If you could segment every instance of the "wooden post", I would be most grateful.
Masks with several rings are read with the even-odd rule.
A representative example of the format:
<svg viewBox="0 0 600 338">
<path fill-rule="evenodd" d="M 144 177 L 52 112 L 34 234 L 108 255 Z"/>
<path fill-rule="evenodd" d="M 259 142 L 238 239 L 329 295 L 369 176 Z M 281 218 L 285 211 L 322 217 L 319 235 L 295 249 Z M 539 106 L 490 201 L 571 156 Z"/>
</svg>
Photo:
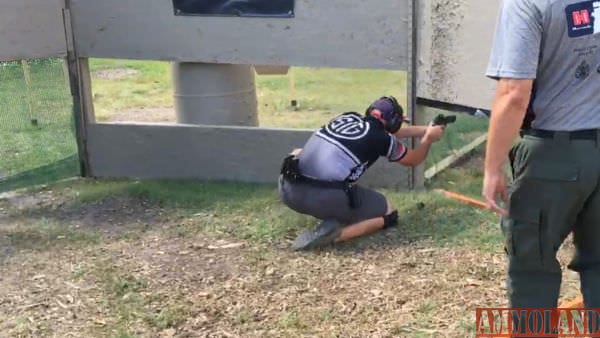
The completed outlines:
<svg viewBox="0 0 600 338">
<path fill-rule="evenodd" d="M 299 104 L 296 97 L 295 80 L 294 72 L 292 67 L 290 67 L 288 74 L 289 83 L 290 91 L 290 104 L 293 110 L 298 110 L 299 106 Z"/>
<path fill-rule="evenodd" d="M 22 68 L 24 76 L 26 87 L 26 99 L 28 107 L 29 113 L 29 117 L 31 125 L 37 126 L 39 121 L 35 118 L 34 111 L 34 105 L 32 97 L 32 89 L 31 91 L 32 86 L 31 73 L 29 65 L 27 60 L 21 60 Z"/>
<path fill-rule="evenodd" d="M 62 64 L 63 76 L 67 88 L 70 88 L 69 71 L 68 61 L 67 58 L 63 58 L 63 62 L 60 64 Z"/>
<path fill-rule="evenodd" d="M 474 140 L 451 155 L 436 163 L 431 167 L 426 170 L 424 174 L 425 179 L 430 179 L 444 170 L 448 168 L 458 160 L 468 154 L 474 151 L 478 147 L 487 141 L 487 133 L 480 136 Z"/>
<path fill-rule="evenodd" d="M 409 44 L 409 67 L 407 77 L 407 107 L 410 114 L 412 124 L 423 124 L 422 121 L 424 118 L 424 107 L 417 104 L 417 95 L 418 57 L 418 39 L 419 31 L 418 26 L 419 8 L 417 0 L 413 0 L 409 2 L 411 12 L 409 28 L 410 35 Z M 411 190 L 421 190 L 425 188 L 424 169 L 424 163 L 411 169 L 411 176 L 408 185 Z M 414 149 L 420 146 L 420 140 L 414 137 L 411 141 L 411 147 Z"/>
<path fill-rule="evenodd" d="M 77 140 L 80 169 L 81 176 L 90 178 L 93 174 L 90 168 L 89 158 L 87 146 L 87 127 L 89 120 L 93 120 L 93 104 L 91 101 L 91 87 L 88 63 L 86 59 L 79 58 L 75 49 L 75 45 L 70 8 L 71 2 L 66 0 L 63 12 L 63 19 L 65 26 L 65 32 L 67 44 L 67 56 L 66 60 L 69 77 L 69 85 L 71 94 L 73 98 L 73 115 L 75 123 L 75 132 Z"/>
</svg>

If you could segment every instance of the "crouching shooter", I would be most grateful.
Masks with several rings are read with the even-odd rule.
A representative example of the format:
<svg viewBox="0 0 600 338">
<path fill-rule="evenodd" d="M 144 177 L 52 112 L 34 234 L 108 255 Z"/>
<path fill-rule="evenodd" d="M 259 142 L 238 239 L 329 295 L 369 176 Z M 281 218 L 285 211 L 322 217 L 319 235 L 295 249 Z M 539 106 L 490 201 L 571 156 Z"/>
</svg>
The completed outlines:
<svg viewBox="0 0 600 338">
<path fill-rule="evenodd" d="M 386 157 L 389 161 L 412 167 L 421 164 L 426 158 L 432 143 L 439 141 L 443 135 L 445 125 L 437 125 L 433 123 L 427 126 L 402 126 L 404 120 L 402 108 L 393 96 L 379 98 L 368 107 L 364 116 L 354 112 L 343 113 L 315 132 L 309 139 L 302 149 L 296 149 L 284 159 L 279 182 L 279 194 L 283 203 L 297 212 L 315 217 L 321 221 L 315 230 L 305 232 L 299 235 L 292 245 L 293 250 L 307 250 L 365 235 L 397 225 L 398 213 L 382 194 L 357 183 L 360 177 L 381 157 Z M 413 150 L 406 147 L 398 139 L 420 137 L 421 141 L 420 146 Z"/>
</svg>

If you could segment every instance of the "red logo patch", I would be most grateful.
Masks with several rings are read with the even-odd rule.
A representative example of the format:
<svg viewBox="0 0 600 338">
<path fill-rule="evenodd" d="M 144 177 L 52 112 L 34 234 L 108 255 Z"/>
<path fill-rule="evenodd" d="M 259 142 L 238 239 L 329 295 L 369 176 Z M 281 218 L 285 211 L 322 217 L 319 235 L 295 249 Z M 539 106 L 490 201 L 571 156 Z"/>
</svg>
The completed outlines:
<svg viewBox="0 0 600 338">
<path fill-rule="evenodd" d="M 587 25 L 591 23 L 590 13 L 587 9 L 583 9 L 585 10 L 576 11 L 572 13 L 573 18 L 573 22 L 575 26 Z"/>
</svg>

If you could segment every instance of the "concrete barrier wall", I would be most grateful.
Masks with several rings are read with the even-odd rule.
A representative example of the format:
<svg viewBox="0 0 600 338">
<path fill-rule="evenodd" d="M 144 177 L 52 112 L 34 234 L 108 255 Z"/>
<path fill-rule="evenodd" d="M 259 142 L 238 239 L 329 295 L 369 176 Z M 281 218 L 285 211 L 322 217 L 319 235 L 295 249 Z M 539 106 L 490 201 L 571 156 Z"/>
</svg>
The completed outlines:
<svg viewBox="0 0 600 338">
<path fill-rule="evenodd" d="M 485 73 L 489 57 L 496 18 L 501 0 L 458 0 L 454 1 L 442 0 L 419 0 L 419 40 L 418 96 L 451 103 L 489 109 L 492 101 L 495 86 L 495 82 L 486 78 Z"/>
<path fill-rule="evenodd" d="M 61 0 L 0 0 L 0 61 L 6 61 L 57 56 L 66 56 L 66 42 Z"/>
<path fill-rule="evenodd" d="M 410 15 L 407 0 L 381 0 L 359 1 L 335 0 L 296 0 L 295 17 L 286 19 L 191 16 L 175 16 L 170 0 L 71 0 L 77 49 L 81 57 L 95 57 L 181 61 L 192 61 L 213 63 L 286 65 L 324 67 L 391 69 L 399 70 L 407 68 Z"/>
<path fill-rule="evenodd" d="M 127 177 L 156 179 L 161 178 L 169 178 L 219 180 L 231 180 L 251 182 L 276 183 L 282 159 L 291 149 L 301 147 L 311 134 L 312 130 L 282 129 L 271 129 L 244 127 L 221 127 L 180 125 L 140 124 L 133 125 L 100 123 L 88 125 L 88 147 L 92 175 L 98 177 Z M 409 186 L 411 170 L 398 164 L 390 164 L 382 158 L 364 177 L 363 183 L 374 187 L 405 188 Z"/>
</svg>

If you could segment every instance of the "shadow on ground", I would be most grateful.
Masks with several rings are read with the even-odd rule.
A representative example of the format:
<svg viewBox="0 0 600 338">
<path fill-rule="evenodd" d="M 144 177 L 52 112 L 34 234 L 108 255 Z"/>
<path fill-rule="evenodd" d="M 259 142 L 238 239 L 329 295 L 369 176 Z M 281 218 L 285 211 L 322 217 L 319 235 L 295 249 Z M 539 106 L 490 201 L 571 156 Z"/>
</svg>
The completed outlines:
<svg viewBox="0 0 600 338">
<path fill-rule="evenodd" d="M 19 173 L 15 175 L 2 177 L 0 179 L 0 193 L 22 188 L 53 182 L 62 179 L 76 176 L 80 174 L 79 167 L 78 156 L 75 154 L 53 163 L 40 167 Z"/>
</svg>

